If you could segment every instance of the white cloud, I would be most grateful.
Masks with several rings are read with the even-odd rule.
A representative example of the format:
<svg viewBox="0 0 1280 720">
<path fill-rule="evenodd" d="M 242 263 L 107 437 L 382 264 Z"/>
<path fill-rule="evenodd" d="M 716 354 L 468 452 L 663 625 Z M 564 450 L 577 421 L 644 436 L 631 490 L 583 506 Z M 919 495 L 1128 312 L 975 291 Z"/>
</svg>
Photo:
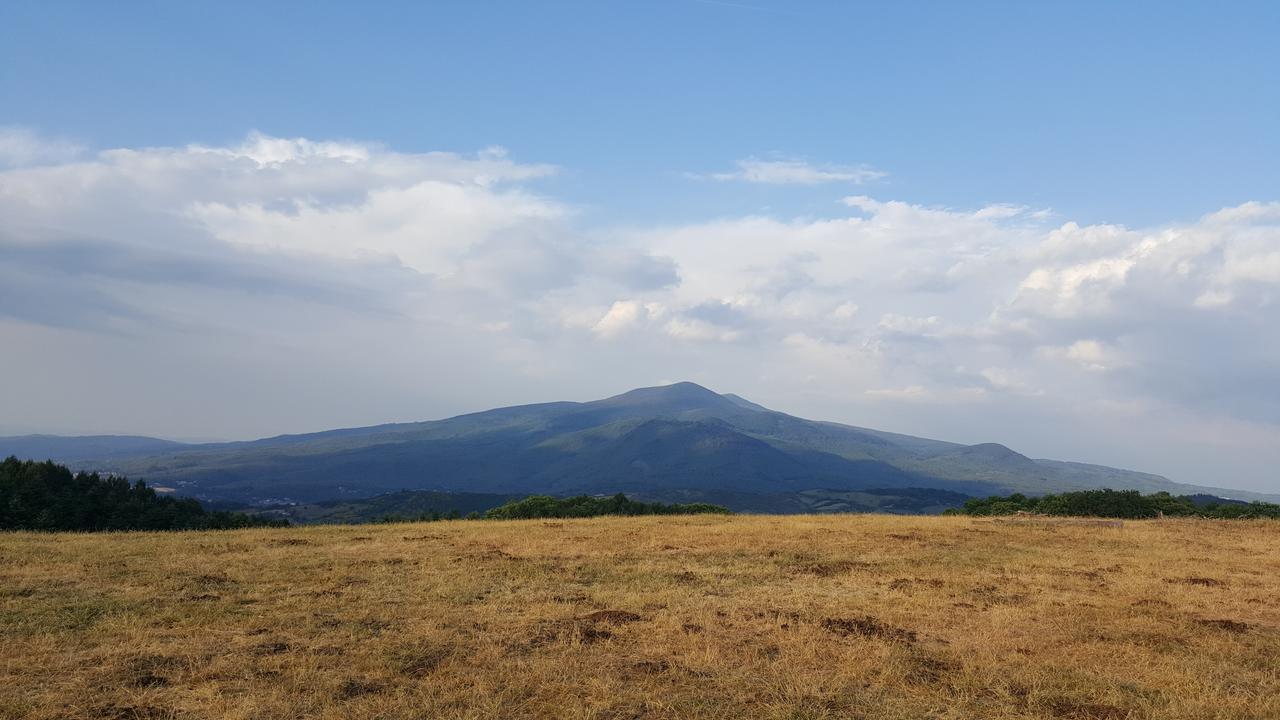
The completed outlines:
<svg viewBox="0 0 1280 720">
<path fill-rule="evenodd" d="M 712 323 L 694 318 L 681 317 L 672 319 L 664 325 L 665 332 L 670 336 L 677 339 L 701 342 L 732 342 L 741 336 L 740 331 L 724 328 Z"/>
<path fill-rule="evenodd" d="M 437 416 L 511 402 L 594 396 L 667 378 L 693 378 L 804 414 L 962 440 L 1041 443 L 1041 454 L 1137 464 L 1156 471 L 1204 472 L 1233 427 L 1232 453 L 1261 459 L 1280 437 L 1280 203 L 1244 203 L 1190 222 L 1143 228 L 1052 221 L 1048 212 L 1009 204 L 954 210 L 859 195 L 843 199 L 844 214 L 825 219 L 752 216 L 624 229 L 586 228 L 572 204 L 537 189 L 555 167 L 521 163 L 499 148 L 473 153 L 399 153 L 375 143 L 253 136 L 228 147 L 141 148 L 61 155 L 42 150 L 0 175 L 0 336 L 6 347 L 1 424 L 64 428 L 67 417 L 90 418 L 76 430 L 238 436 Z M 1178 468 L 1163 467 L 1167 437 L 1180 437 Z M 1261 460 L 1235 467 L 1260 483 L 1266 472 Z M 1080 457 L 1082 437 L 1113 455 Z M 1186 475 L 1179 478 L 1229 483 L 1227 479 Z"/>
<path fill-rule="evenodd" d="M 810 185 L 834 182 L 861 184 L 883 179 L 887 173 L 865 165 L 850 166 L 840 165 L 813 165 L 805 161 L 793 159 L 763 160 L 755 157 L 737 161 L 735 170 L 693 177 L 705 177 L 719 181 L 739 181 L 764 184 L 787 184 Z"/>
<path fill-rule="evenodd" d="M 1029 382 L 1023 372 L 999 367 L 989 367 L 980 371 L 979 375 L 987 381 L 992 389 L 996 391 L 1016 393 L 1031 396 L 1039 396 L 1044 394 L 1044 390 L 1036 387 Z"/>
<path fill-rule="evenodd" d="M 922 336 L 936 332 L 940 325 L 940 320 L 937 316 L 919 317 L 906 316 L 893 313 L 887 313 L 881 317 L 877 326 L 887 332 L 909 336 L 913 335 Z"/>
<path fill-rule="evenodd" d="M 45 164 L 68 162 L 77 158 L 84 152 L 84 147 L 78 143 L 64 139 L 43 136 L 26 128 L 6 126 L 0 126 L 0 168 L 24 167 Z"/>
<path fill-rule="evenodd" d="M 1041 348 L 1041 353 L 1048 357 L 1065 359 L 1090 372 L 1103 372 L 1128 366 L 1129 362 L 1117 349 L 1106 344 L 1093 339 L 1082 339 L 1063 347 L 1047 347 Z"/>
<path fill-rule="evenodd" d="M 865 390 L 864 393 L 869 396 L 899 400 L 923 400 L 929 397 L 929 393 L 922 385 L 913 385 L 899 388 L 874 388 Z"/>
<path fill-rule="evenodd" d="M 831 315 L 833 318 L 841 320 L 848 320 L 853 318 L 858 314 L 859 306 L 855 303 L 846 301 L 838 305 L 832 310 Z"/>
<path fill-rule="evenodd" d="M 635 326 L 647 317 L 646 308 L 638 302 L 621 300 L 613 303 L 609 310 L 592 328 L 597 335 L 607 338 L 614 337 Z"/>
</svg>

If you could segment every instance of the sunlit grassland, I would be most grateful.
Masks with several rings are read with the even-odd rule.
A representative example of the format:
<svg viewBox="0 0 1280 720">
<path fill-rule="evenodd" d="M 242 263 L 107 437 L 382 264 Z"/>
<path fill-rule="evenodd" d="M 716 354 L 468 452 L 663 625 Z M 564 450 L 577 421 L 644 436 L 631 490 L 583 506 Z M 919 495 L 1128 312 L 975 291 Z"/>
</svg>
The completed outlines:
<svg viewBox="0 0 1280 720">
<path fill-rule="evenodd" d="M 1280 718 L 1280 521 L 1128 521 L 1120 528 L 1054 523 L 999 523 L 960 517 L 822 516 L 762 517 L 691 516 L 547 521 L 485 521 L 157 534 L 0 534 L 0 718 L 756 718 Z"/>
</svg>

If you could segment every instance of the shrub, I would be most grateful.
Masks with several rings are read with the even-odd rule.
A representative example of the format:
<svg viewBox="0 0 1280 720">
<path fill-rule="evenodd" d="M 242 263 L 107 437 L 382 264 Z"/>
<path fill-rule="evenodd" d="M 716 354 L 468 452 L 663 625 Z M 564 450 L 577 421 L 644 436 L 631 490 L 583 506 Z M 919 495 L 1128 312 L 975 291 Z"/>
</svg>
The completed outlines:
<svg viewBox="0 0 1280 720">
<path fill-rule="evenodd" d="M 1280 505 L 1262 502 L 1247 503 L 1208 496 L 1174 496 L 1164 491 L 1143 496 L 1138 490 L 1121 490 L 1101 489 L 1051 494 L 1032 499 L 1020 494 L 969 499 L 953 513 L 979 516 L 1010 515 L 1021 511 L 1056 516 L 1080 516 L 1137 519 L 1163 516 L 1180 517 L 1236 518 L 1280 518 Z"/>
</svg>

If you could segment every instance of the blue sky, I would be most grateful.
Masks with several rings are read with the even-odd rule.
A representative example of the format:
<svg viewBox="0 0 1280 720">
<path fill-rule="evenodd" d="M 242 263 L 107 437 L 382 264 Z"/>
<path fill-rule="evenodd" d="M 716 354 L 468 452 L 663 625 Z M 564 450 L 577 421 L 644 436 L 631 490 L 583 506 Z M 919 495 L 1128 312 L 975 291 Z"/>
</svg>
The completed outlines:
<svg viewBox="0 0 1280 720">
<path fill-rule="evenodd" d="M 1273 3 L 919 3 L 619 1 L 596 2 L 272 3 L 7 3 L 0 11 L 0 104 L 8 122 L 106 147 L 228 142 L 253 128 L 272 135 L 378 140 L 403 151 L 457 150 L 502 144 L 523 160 L 563 165 L 557 190 L 607 221 L 669 219 L 780 208 L 825 215 L 837 194 L 754 192 L 679 181 L 682 171 L 715 171 L 740 158 L 772 153 L 822 162 L 870 165 L 886 171 L 895 196 L 921 203 L 963 207 L 1001 201 L 1051 208 L 1083 222 L 1142 224 L 1188 219 L 1280 186 L 1280 42 L 1280 7 Z"/>
<path fill-rule="evenodd" d="M 784 3 L 767 0 L 608 2 L 264 3 L 0 3 L 0 432 L 133 433 L 182 438 L 239 438 L 438 417 L 512 403 L 603 397 L 634 387 L 687 379 L 794 414 L 964 442 L 1000 441 L 1032 456 L 1097 462 L 1157 472 L 1188 482 L 1280 491 L 1280 82 L 1280 5 L 1273 3 Z"/>
</svg>

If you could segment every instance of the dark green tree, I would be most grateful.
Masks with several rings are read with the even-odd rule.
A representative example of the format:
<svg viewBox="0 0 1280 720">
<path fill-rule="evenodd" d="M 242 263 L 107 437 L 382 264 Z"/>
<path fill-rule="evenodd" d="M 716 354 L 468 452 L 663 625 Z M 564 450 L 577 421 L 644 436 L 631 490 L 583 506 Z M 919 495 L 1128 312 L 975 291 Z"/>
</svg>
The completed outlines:
<svg viewBox="0 0 1280 720">
<path fill-rule="evenodd" d="M 55 531 L 165 530 L 211 529 L 287 525 L 284 520 L 265 520 L 244 514 L 219 511 L 209 512 L 195 499 L 170 497 L 159 494 L 140 480 L 131 483 L 126 478 L 90 473 L 72 473 L 67 467 L 50 462 L 20 461 L 14 456 L 0 462 L 0 529 Z"/>
</svg>

